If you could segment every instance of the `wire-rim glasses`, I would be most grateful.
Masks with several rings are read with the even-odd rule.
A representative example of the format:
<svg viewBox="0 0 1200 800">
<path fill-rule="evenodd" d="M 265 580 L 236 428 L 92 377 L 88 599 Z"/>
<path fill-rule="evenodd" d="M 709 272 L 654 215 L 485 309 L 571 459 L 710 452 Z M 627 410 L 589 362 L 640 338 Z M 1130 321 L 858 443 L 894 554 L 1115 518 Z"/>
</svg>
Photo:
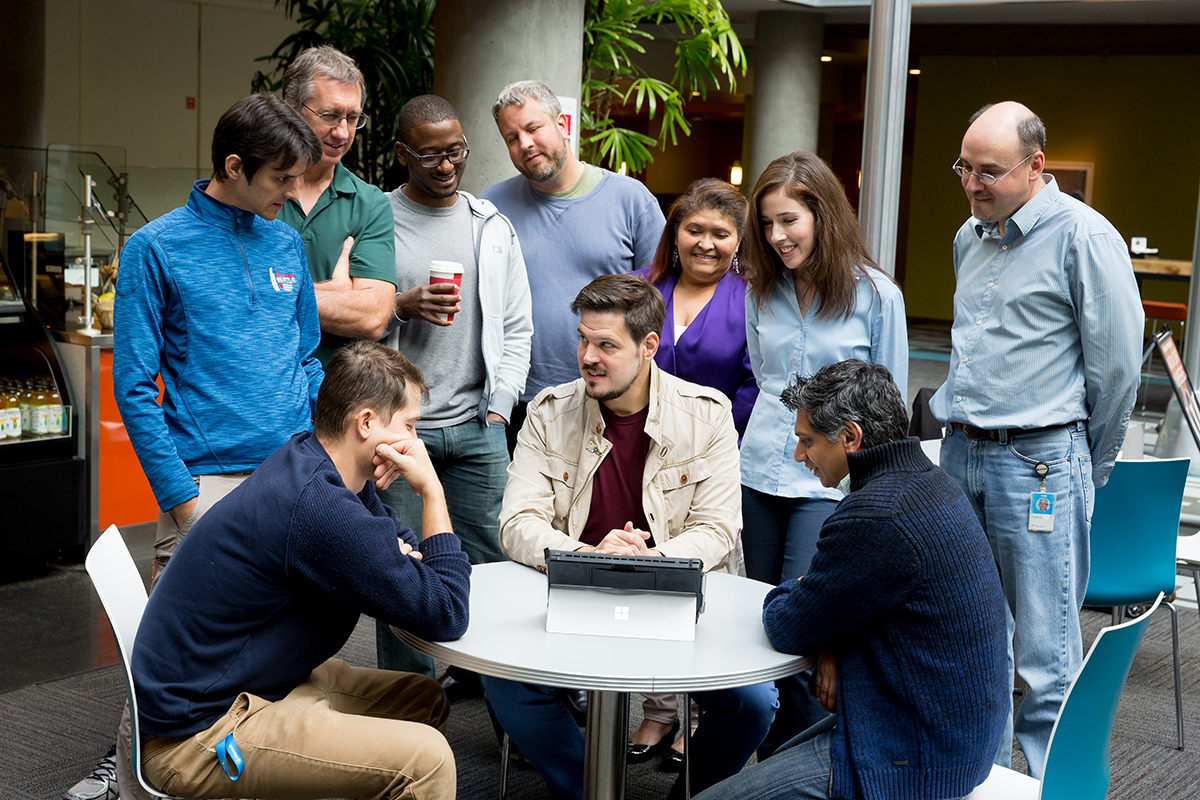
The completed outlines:
<svg viewBox="0 0 1200 800">
<path fill-rule="evenodd" d="M 952 170 L 963 180 L 969 180 L 970 176 L 974 176 L 982 184 L 986 186 L 993 186 L 1006 177 L 1026 162 L 1035 155 L 1037 151 L 1027 156 L 1019 163 L 999 177 L 986 173 L 980 173 L 969 170 L 959 162 L 963 159 L 959 158 L 952 166 Z"/>
<path fill-rule="evenodd" d="M 334 112 L 320 113 L 305 104 L 304 107 L 312 113 L 327 127 L 331 129 L 337 128 L 344 119 L 352 129 L 360 129 L 364 127 L 369 120 L 368 115 L 359 113 L 359 114 L 342 115 Z"/>
</svg>

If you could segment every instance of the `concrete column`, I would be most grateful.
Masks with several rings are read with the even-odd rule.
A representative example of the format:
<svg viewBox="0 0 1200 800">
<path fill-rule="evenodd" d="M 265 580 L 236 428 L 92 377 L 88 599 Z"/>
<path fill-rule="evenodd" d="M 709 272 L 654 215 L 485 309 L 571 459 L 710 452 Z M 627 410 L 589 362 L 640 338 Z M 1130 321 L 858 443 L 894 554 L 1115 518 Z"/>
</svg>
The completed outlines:
<svg viewBox="0 0 1200 800">
<path fill-rule="evenodd" d="M 584 0 L 524 0 L 519 3 L 503 3 L 492 0 L 439 0 L 435 9 L 434 93 L 446 98 L 457 109 L 471 152 L 461 187 L 473 194 L 516 173 L 492 117 L 491 107 L 502 87 L 515 80 L 534 79 L 546 83 L 557 95 L 579 98 L 582 76 Z"/>
<path fill-rule="evenodd" d="M 1188 318 L 1184 332 L 1183 353 L 1185 367 L 1194 385 L 1200 380 L 1200 344 L 1194 337 L 1200 336 L 1196 331 L 1200 331 L 1200 207 L 1198 207 L 1192 258 L 1192 279 L 1190 283 L 1188 307 Z"/>
<path fill-rule="evenodd" d="M 895 275 L 898 218 L 911 12 L 911 0 L 872 0 L 862 166 L 862 183 L 859 208 L 860 225 L 869 249 L 881 270 L 890 275 Z"/>
<path fill-rule="evenodd" d="M 750 156 L 745 176 L 746 186 L 751 187 L 766 166 L 775 158 L 799 150 L 816 151 L 820 106 L 821 68 L 820 56 L 823 44 L 824 16 L 789 10 L 760 12 L 756 16 L 754 46 L 754 86 L 753 103 L 750 108 Z"/>
<path fill-rule="evenodd" d="M 44 0 L 5 0 L 3 15 L 4 19 L 0 26 L 0 74 L 5 78 L 0 84 L 0 144 L 23 147 L 42 148 L 46 146 L 45 117 L 45 35 L 46 13 Z"/>
</svg>

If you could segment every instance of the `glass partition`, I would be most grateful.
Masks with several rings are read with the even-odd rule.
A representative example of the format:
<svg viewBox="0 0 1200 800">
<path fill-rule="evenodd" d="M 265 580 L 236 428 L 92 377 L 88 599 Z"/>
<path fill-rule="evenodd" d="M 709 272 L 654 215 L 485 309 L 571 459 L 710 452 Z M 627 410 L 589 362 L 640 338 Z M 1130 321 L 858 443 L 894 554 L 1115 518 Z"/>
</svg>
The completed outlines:
<svg viewBox="0 0 1200 800">
<path fill-rule="evenodd" d="M 130 220 L 129 233 L 144 224 L 186 204 L 190 192 L 195 181 L 211 177 L 211 169 L 200 170 L 188 168 L 154 167 L 130 165 L 128 169 L 130 193 L 141 214 L 131 214 L 137 221 Z"/>
<path fill-rule="evenodd" d="M 69 327 L 82 321 L 74 306 L 84 304 L 86 242 L 80 220 L 87 193 L 86 180 L 90 176 L 94 211 L 91 229 L 92 291 L 98 294 L 110 288 L 104 280 L 111 272 L 103 267 L 116 262 L 127 238 L 146 223 L 186 203 L 194 181 L 209 176 L 209 170 L 128 165 L 125 148 L 116 146 L 82 146 L 53 144 L 45 148 L 0 147 L 0 254 L 18 280 L 15 288 L 33 300 L 51 327 Z"/>
<path fill-rule="evenodd" d="M 120 218 L 121 205 L 119 200 L 121 176 L 127 172 L 125 148 L 109 146 L 79 146 L 51 145 L 47 150 L 47 175 L 44 232 L 63 234 L 64 256 L 69 263 L 84 255 L 84 239 L 79 220 L 86 195 L 85 176 L 91 176 L 93 202 L 99 209 L 94 216 L 91 244 L 93 263 L 112 263 L 123 244 L 123 235 L 127 236 L 133 219 L 142 216 L 134 210 L 125 221 Z M 141 218 L 134 224 L 139 227 L 147 220 Z"/>
</svg>

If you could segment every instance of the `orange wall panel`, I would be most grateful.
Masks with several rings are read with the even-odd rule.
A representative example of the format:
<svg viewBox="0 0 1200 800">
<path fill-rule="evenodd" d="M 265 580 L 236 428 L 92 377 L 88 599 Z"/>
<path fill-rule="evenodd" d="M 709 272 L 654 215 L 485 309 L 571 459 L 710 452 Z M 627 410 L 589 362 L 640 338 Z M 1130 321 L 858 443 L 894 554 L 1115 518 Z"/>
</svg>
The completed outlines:
<svg viewBox="0 0 1200 800">
<path fill-rule="evenodd" d="M 112 351 L 107 349 L 101 351 L 99 430 L 99 530 L 103 531 L 111 524 L 122 526 L 156 521 L 159 513 L 156 500 L 133 449 L 115 401 L 112 376 Z M 162 385 L 159 379 L 159 402 L 162 402 Z"/>
</svg>

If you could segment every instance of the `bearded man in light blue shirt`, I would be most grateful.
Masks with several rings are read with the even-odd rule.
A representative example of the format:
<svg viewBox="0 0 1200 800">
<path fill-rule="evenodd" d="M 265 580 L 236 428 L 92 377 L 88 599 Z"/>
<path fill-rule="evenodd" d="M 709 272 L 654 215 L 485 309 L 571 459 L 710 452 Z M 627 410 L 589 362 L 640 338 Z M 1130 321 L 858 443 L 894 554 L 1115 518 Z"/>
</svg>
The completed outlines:
<svg viewBox="0 0 1200 800">
<path fill-rule="evenodd" d="M 940 465 L 961 484 L 985 528 L 997 561 L 1008 607 L 1009 659 L 1029 687 L 1010 722 L 1034 777 L 1040 778 L 1050 733 L 1068 687 L 1081 665 L 1083 654 L 1078 615 L 1089 578 L 1088 536 L 1095 488 L 1105 483 L 1124 438 L 1139 379 L 1144 316 L 1124 239 L 1100 213 L 1060 191 L 1052 175 L 1043 174 L 1045 130 L 1040 119 L 1020 103 L 1008 102 L 983 107 L 972 119 L 955 166 L 973 211 L 953 241 L 956 278 L 950 376 L 930 403 L 935 416 L 947 423 Z M 1010 763 L 1012 735 L 1004 737 L 996 762 Z"/>
</svg>

